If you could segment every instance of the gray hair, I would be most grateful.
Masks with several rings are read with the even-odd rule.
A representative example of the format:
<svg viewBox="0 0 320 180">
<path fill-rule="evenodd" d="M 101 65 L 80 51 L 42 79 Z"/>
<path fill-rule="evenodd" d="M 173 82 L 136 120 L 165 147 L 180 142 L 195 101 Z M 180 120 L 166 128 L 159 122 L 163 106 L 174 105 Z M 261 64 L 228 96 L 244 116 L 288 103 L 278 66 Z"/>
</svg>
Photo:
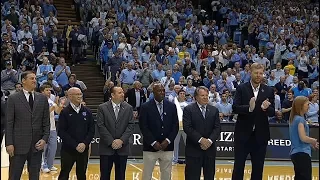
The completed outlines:
<svg viewBox="0 0 320 180">
<path fill-rule="evenodd" d="M 194 97 L 197 97 L 199 93 L 200 90 L 205 90 L 208 94 L 209 92 L 209 91 L 207 87 L 203 86 L 198 86 L 200 87 L 197 87 L 194 93 Z"/>
</svg>

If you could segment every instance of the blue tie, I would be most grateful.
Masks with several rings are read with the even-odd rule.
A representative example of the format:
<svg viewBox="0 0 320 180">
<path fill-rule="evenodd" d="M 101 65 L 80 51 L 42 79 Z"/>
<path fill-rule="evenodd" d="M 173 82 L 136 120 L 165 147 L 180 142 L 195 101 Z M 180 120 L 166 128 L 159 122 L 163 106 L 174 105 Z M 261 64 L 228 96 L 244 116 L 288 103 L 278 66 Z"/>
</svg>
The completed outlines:
<svg viewBox="0 0 320 180">
<path fill-rule="evenodd" d="M 163 120 L 163 116 L 162 103 L 158 103 L 157 105 L 158 105 L 159 112 L 161 119 L 162 120 Z"/>
<path fill-rule="evenodd" d="M 205 118 L 205 112 L 206 114 L 205 108 L 206 107 L 202 105 L 201 107 L 201 111 L 204 118 Z"/>
</svg>

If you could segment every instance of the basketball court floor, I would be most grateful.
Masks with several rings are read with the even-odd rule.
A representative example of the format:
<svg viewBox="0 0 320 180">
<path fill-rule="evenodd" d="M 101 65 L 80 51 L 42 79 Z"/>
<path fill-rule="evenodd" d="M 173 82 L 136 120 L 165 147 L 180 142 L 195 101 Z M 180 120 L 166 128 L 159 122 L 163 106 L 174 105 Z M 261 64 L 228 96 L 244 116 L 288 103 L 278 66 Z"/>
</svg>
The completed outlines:
<svg viewBox="0 0 320 180">
<path fill-rule="evenodd" d="M 265 164 L 264 171 L 263 180 L 293 180 L 294 175 L 293 166 L 290 161 L 266 161 Z M 220 180 L 231 180 L 232 171 L 233 165 L 233 161 L 217 160 L 216 163 L 216 170 L 215 179 Z M 128 160 L 126 175 L 126 180 L 142 180 L 142 175 L 143 165 L 142 160 Z M 87 177 L 88 180 L 100 180 L 99 161 L 98 159 L 91 159 L 88 166 Z M 172 180 L 184 180 L 184 164 L 179 164 L 177 165 L 173 165 L 172 176 Z M 57 172 L 41 173 L 41 177 L 40 180 L 58 180 L 59 170 Z M 312 180 L 319 180 L 319 162 L 315 162 L 311 165 L 313 166 L 312 173 L 313 177 Z M 245 170 L 245 176 L 244 180 L 250 180 L 251 168 L 250 161 L 248 161 Z M 159 166 L 155 166 L 153 176 L 153 180 L 160 180 L 160 171 Z M 8 180 L 8 168 L 1 168 L 1 180 Z M 28 174 L 25 166 L 21 180 L 28 180 Z M 72 169 L 69 180 L 76 180 L 75 168 Z M 60 168 L 60 164 L 59 160 L 55 160 L 55 167 Z M 114 179 L 114 173 L 112 173 L 112 179 Z"/>
</svg>

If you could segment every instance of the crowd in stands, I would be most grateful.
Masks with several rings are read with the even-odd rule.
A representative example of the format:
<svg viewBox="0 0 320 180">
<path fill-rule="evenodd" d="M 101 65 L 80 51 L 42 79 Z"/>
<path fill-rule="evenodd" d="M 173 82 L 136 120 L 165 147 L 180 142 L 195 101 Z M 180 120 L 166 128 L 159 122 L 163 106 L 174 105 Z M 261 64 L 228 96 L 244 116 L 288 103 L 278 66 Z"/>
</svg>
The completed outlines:
<svg viewBox="0 0 320 180">
<path fill-rule="evenodd" d="M 276 116 L 269 119 L 271 123 L 287 123 L 294 96 L 308 96 L 311 102 L 307 119 L 312 123 L 318 123 L 319 109 L 319 3 L 312 3 L 308 1 L 226 1 L 228 0 L 212 1 L 211 6 L 196 5 L 189 1 L 170 1 L 92 0 L 75 0 L 75 8 L 81 20 L 79 26 L 71 24 L 71 19 L 60 34 L 57 30 L 57 11 L 52 1 L 21 1 L 9 0 L 2 4 L 2 36 L 1 46 L 2 56 L 1 89 L 13 93 L 21 87 L 19 75 L 22 71 L 31 70 L 37 72 L 39 86 L 46 82 L 50 84 L 55 95 L 65 96 L 64 92 L 74 86 L 86 89 L 84 83 L 76 79 L 65 62 L 65 58 L 72 59 L 73 66 L 86 57 L 86 49 L 91 45 L 96 59 L 106 79 L 104 90 L 105 102 L 110 99 L 110 86 L 122 86 L 126 93 L 130 88 L 142 93 L 127 93 L 127 99 L 135 99 L 128 103 L 138 110 L 142 103 L 153 98 L 152 89 L 153 83 L 160 82 L 165 86 L 166 96 L 172 102 L 178 101 L 182 108 L 193 101 L 194 89 L 199 86 L 206 86 L 210 91 L 210 103 L 219 109 L 221 122 L 234 122 L 238 116 L 232 113 L 233 96 L 238 85 L 250 81 L 250 65 L 255 62 L 265 65 L 264 84 L 274 87 L 275 97 Z M 65 57 L 59 56 L 62 47 L 67 52 Z"/>
<path fill-rule="evenodd" d="M 1 89 L 7 96 L 16 92 L 22 90 L 21 78 L 21 74 L 26 71 L 35 71 L 39 88 L 42 84 L 49 84 L 52 88 L 52 100 L 57 101 L 56 96 L 64 97 L 67 90 L 72 86 L 79 87 L 83 92 L 87 89 L 84 83 L 76 79 L 76 75 L 71 73 L 70 68 L 66 63 L 64 56 L 61 56 L 61 51 L 65 44 L 67 50 L 65 51 L 66 57 L 70 57 L 70 54 L 74 54 L 75 59 L 79 60 L 82 56 L 82 52 L 76 52 L 79 43 L 81 46 L 83 43 L 82 39 L 77 37 L 85 36 L 77 26 L 65 26 L 63 33 L 56 28 L 59 22 L 57 18 L 57 10 L 52 1 L 47 0 L 43 1 L 30 1 L 8 0 L 2 1 L 1 10 L 2 8 L 1 21 L 2 28 L 1 31 L 1 50 L 2 54 L 1 61 Z M 72 63 L 73 66 L 77 63 Z"/>
</svg>

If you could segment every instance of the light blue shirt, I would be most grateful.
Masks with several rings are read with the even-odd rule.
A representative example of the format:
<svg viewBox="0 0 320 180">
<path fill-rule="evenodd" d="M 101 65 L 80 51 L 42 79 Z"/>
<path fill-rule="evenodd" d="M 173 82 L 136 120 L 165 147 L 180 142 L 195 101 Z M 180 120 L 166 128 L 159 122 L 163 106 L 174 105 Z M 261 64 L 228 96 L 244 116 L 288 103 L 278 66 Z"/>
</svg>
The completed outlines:
<svg viewBox="0 0 320 180">
<path fill-rule="evenodd" d="M 228 102 L 224 103 L 221 101 L 217 103 L 216 106 L 220 113 L 227 114 L 231 114 L 232 112 L 232 105 L 229 103 Z"/>
<path fill-rule="evenodd" d="M 165 77 L 165 72 L 162 70 L 160 71 L 157 69 L 153 71 L 152 74 L 152 78 L 154 79 L 161 80 L 162 77 Z"/>
<path fill-rule="evenodd" d="M 306 136 L 309 136 L 310 131 L 308 126 L 304 117 L 297 115 L 293 117 L 293 122 L 289 124 L 289 135 L 290 133 L 291 146 L 290 155 L 301 152 L 306 153 L 311 157 L 311 148 L 310 144 L 306 143 L 302 141 L 301 140 L 299 136 L 298 127 L 299 123 L 302 123 L 304 126 L 306 134 Z"/>
<path fill-rule="evenodd" d="M 131 84 L 129 85 L 133 84 L 133 83 L 136 79 L 136 74 L 137 74 L 135 70 L 131 70 L 126 69 L 122 70 L 120 78 L 121 83 L 126 84 Z"/>
<path fill-rule="evenodd" d="M 318 103 L 310 103 L 309 105 L 309 109 L 307 113 L 307 120 L 311 120 L 311 122 L 316 123 L 318 123 L 319 122 L 318 117 L 319 119 L 318 110 L 319 112 L 319 107 Z"/>
<path fill-rule="evenodd" d="M 68 84 L 69 83 L 67 73 L 66 75 L 66 71 L 71 72 L 70 69 L 70 68 L 68 65 L 66 68 L 58 77 L 57 73 L 64 67 L 60 65 L 57 65 L 55 69 L 54 76 L 55 74 L 56 80 L 61 86 L 62 87 Z"/>
</svg>

